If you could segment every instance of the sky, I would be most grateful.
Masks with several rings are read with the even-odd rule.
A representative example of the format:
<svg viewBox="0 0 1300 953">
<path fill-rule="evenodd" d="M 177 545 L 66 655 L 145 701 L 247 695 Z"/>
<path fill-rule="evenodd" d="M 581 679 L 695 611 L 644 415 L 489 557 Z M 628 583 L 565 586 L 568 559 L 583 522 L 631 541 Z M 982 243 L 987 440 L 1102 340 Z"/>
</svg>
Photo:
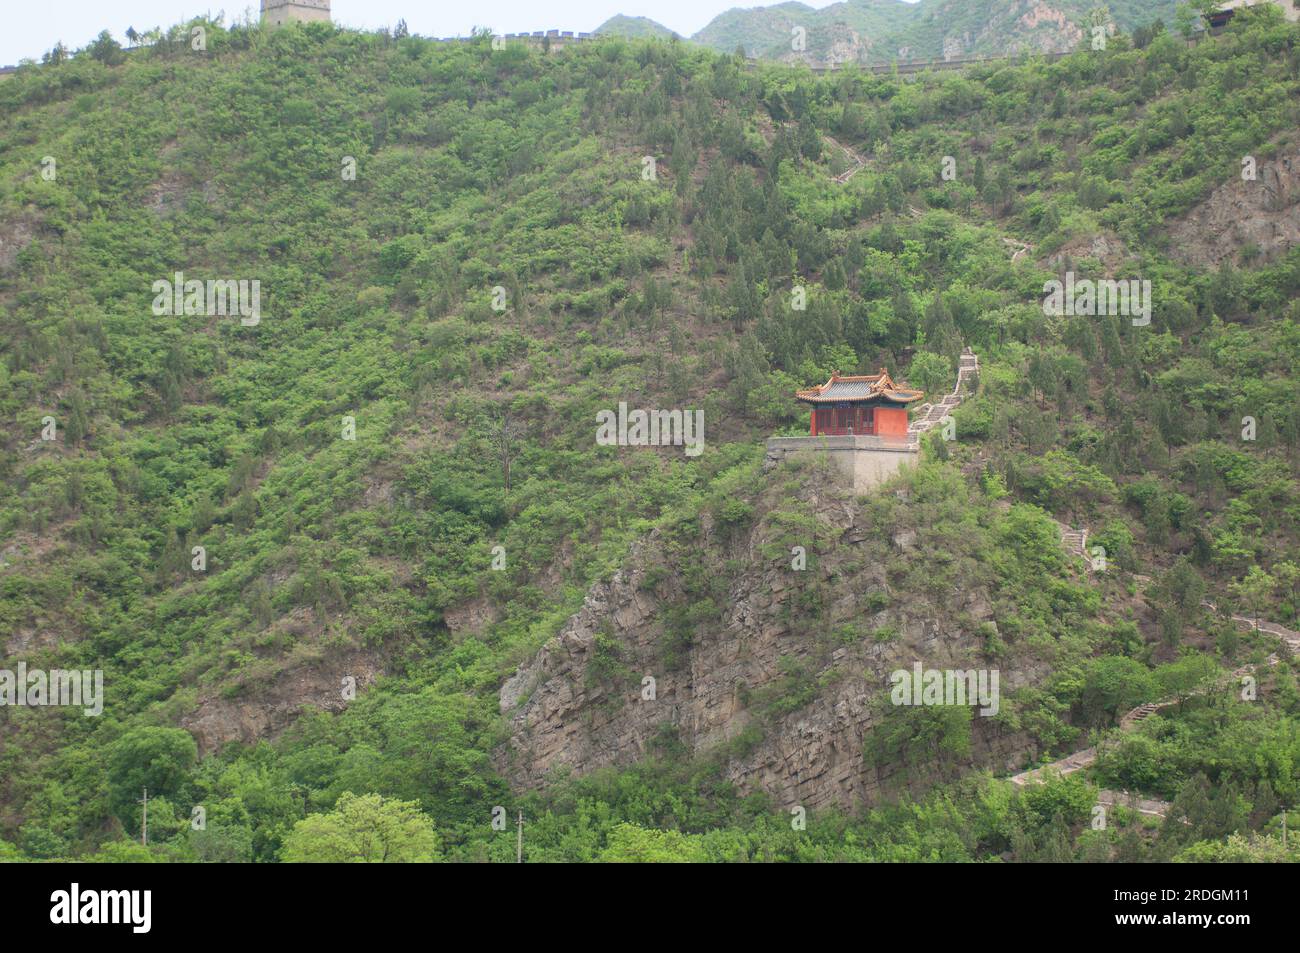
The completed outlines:
<svg viewBox="0 0 1300 953">
<path fill-rule="evenodd" d="M 637 0 L 563 0 L 543 4 L 533 0 L 465 0 L 459 3 L 437 0 L 332 0 L 333 20 L 345 26 L 369 30 L 405 19 L 411 32 L 426 36 L 468 35 L 475 26 L 484 26 L 501 33 L 554 29 L 590 32 L 614 14 L 649 17 L 686 37 L 700 30 L 716 15 L 730 8 L 767 5 L 780 0 Z M 140 32 L 156 26 L 170 26 L 199 14 L 226 12 L 226 23 L 241 19 L 246 10 L 255 17 L 260 9 L 259 0 L 125 0 L 1 0 L 0 65 L 13 65 L 25 58 L 37 59 L 61 40 L 70 50 L 83 47 L 105 28 L 125 44 L 125 30 L 133 25 Z M 810 7 L 821 8 L 830 5 L 831 0 L 803 0 Z"/>
</svg>

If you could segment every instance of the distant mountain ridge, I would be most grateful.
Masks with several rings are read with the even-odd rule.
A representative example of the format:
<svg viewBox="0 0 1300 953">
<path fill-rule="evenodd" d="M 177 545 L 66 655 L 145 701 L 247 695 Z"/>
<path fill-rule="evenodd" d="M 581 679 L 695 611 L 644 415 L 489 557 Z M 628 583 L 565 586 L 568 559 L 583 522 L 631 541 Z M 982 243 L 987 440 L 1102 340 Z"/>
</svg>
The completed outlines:
<svg viewBox="0 0 1300 953">
<path fill-rule="evenodd" d="M 742 48 L 748 56 L 792 62 L 829 63 L 876 63 L 1070 50 L 1085 38 L 1085 29 L 1101 11 L 1108 11 L 1109 21 L 1125 32 L 1159 19 L 1172 26 L 1178 0 L 1114 0 L 1108 4 L 1090 0 L 922 0 L 914 5 L 900 0 L 847 0 L 818 9 L 796 2 L 725 11 L 688 39 L 723 53 Z M 674 35 L 669 29 L 646 18 L 617 16 L 603 24 L 595 32 L 627 36 Z"/>
<path fill-rule="evenodd" d="M 637 16 L 627 16 L 619 14 L 609 19 L 593 32 L 600 34 L 607 34 L 635 38 L 655 37 L 668 39 L 681 36 L 679 34 L 649 18 Z"/>
</svg>

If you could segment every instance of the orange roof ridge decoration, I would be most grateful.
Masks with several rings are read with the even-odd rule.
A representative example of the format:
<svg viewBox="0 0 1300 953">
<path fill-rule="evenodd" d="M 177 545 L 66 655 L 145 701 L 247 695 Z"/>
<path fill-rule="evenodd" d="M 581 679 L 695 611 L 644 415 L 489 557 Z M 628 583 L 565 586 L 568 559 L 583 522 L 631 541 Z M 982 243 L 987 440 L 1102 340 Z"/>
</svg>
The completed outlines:
<svg viewBox="0 0 1300 953">
<path fill-rule="evenodd" d="M 902 404 L 914 402 L 924 396 L 922 391 L 899 388 L 890 376 L 887 370 L 882 367 L 879 373 L 872 375 L 842 376 L 835 370 L 827 383 L 817 387 L 796 391 L 796 399 L 809 403 L 833 403 L 879 401 Z"/>
</svg>

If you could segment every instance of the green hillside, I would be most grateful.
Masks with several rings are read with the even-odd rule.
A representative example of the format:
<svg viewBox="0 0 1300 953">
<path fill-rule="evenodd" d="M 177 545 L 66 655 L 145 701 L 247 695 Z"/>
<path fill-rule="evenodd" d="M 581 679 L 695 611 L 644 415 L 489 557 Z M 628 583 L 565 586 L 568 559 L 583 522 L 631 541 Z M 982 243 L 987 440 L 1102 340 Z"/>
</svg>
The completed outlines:
<svg viewBox="0 0 1300 953">
<path fill-rule="evenodd" d="M 691 39 L 722 53 L 732 53 L 740 46 L 751 56 L 779 56 L 791 51 L 792 31 L 797 25 L 810 32 L 809 45 L 814 51 L 823 39 L 821 34 L 833 24 L 844 23 L 873 36 L 885 33 L 912 19 L 916 14 L 915 8 L 898 0 L 871 0 L 860 5 L 836 4 L 818 10 L 802 3 L 790 2 L 755 8 L 734 8 L 718 15 Z"/>
<path fill-rule="evenodd" d="M 646 17 L 630 17 L 622 15 L 616 15 L 603 23 L 594 32 L 599 35 L 617 36 L 632 39 L 669 39 L 678 35 L 673 31 Z"/>
<path fill-rule="evenodd" d="M 1198 45 L 1170 35 L 1114 38 L 1105 51 L 907 80 L 751 63 L 690 44 L 604 39 L 555 51 L 356 33 L 321 24 L 270 31 L 205 22 L 207 50 L 194 52 L 183 26 L 152 48 L 125 54 L 107 39 L 62 61 L 23 67 L 0 85 L 0 666 L 104 670 L 104 710 L 0 706 L 0 859 L 333 860 L 349 832 L 380 817 L 401 833 L 397 859 L 514 860 L 515 832 L 493 827 L 493 808 L 528 817 L 527 860 L 909 860 L 1288 859 L 1275 829 L 1300 794 L 1300 699 L 1289 649 L 1231 622 L 1233 610 L 1297 629 L 1300 614 L 1300 249 L 1231 248 L 1220 261 L 1190 254 L 1179 225 L 1240 176 L 1245 155 L 1271 170 L 1300 150 L 1300 29 L 1263 10 Z M 979 392 L 956 413 L 956 440 L 928 442 L 922 466 L 881 497 L 846 502 L 867 520 L 918 528 L 921 547 L 882 572 L 878 611 L 990 589 L 997 627 L 936 611 L 934 626 L 968 629 L 987 663 L 1033 657 L 1040 667 L 1013 692 L 1002 722 L 1046 760 L 1075 750 L 1142 701 L 1181 699 L 1124 735 L 1092 771 L 1022 791 L 989 771 L 926 770 L 926 759 L 970 751 L 970 723 L 919 718 L 862 739 L 864 758 L 912 765 L 916 784 L 876 803 L 810 812 L 807 830 L 792 829 L 786 804 L 728 782 L 725 770 L 764 721 L 704 758 L 686 757 L 670 736 L 638 762 L 512 790 L 498 691 L 643 544 L 665 546 L 685 589 L 665 620 L 678 649 L 715 621 L 728 584 L 768 557 L 738 545 L 745 533 L 814 533 L 800 501 L 822 495 L 818 472 L 762 471 L 766 437 L 808 432 L 794 389 L 882 367 L 934 395 L 950 390 L 963 346 L 980 354 Z M 1065 272 L 1152 282 L 1152 321 L 1044 314 L 1044 282 Z M 597 413 L 620 406 L 703 410 L 705 452 L 597 445 Z M 186 279 L 260 281 L 260 315 L 158 314 L 156 283 Z M 1097 787 L 1133 790 L 1175 805 L 1163 826 L 1120 811 L 1107 831 L 1088 827 Z M 795 711 L 827 687 L 793 666 L 745 703 Z M 1054 521 L 1088 528 L 1109 562 L 1099 573 L 1057 551 Z M 797 605 L 810 638 L 888 641 L 890 631 L 823 627 L 812 602 Z M 811 551 L 818 599 L 841 592 L 816 550 L 840 545 L 832 533 Z M 1258 698 L 1243 700 L 1227 673 L 1258 664 Z M 149 789 L 150 847 L 137 844 L 144 787 Z M 603 642 L 598 663 L 617 672 L 621 649 Z M 807 288 L 807 310 L 791 309 L 793 286 Z M 1296 213 L 1278 200 L 1280 230 Z"/>
<path fill-rule="evenodd" d="M 1055 0 L 1043 6 L 1027 0 L 921 0 L 916 4 L 895 0 L 849 0 L 816 9 L 797 2 L 730 10 L 715 18 L 691 39 L 720 52 L 730 53 L 742 46 L 749 55 L 781 59 L 798 59 L 806 56 L 819 63 L 832 56 L 838 61 L 885 63 L 895 60 L 945 59 L 945 53 L 963 56 L 1004 55 L 1021 51 L 1071 50 L 1078 46 L 1079 30 L 1085 23 L 1112 22 L 1125 33 L 1160 20 L 1173 26 L 1178 0 L 1116 0 L 1107 4 L 1086 0 Z M 794 27 L 805 29 L 806 51 L 793 52 L 791 44 Z"/>
</svg>

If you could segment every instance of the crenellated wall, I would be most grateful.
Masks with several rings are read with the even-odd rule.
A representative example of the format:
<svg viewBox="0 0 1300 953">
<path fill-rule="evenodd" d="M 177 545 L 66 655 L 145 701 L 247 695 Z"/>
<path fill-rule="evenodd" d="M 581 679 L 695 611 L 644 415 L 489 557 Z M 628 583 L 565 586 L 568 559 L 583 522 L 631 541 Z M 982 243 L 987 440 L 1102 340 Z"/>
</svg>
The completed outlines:
<svg viewBox="0 0 1300 953">
<path fill-rule="evenodd" d="M 330 0 L 262 0 L 261 11 L 262 22 L 271 26 L 278 26 L 291 22 L 327 22 L 331 21 Z"/>
</svg>

